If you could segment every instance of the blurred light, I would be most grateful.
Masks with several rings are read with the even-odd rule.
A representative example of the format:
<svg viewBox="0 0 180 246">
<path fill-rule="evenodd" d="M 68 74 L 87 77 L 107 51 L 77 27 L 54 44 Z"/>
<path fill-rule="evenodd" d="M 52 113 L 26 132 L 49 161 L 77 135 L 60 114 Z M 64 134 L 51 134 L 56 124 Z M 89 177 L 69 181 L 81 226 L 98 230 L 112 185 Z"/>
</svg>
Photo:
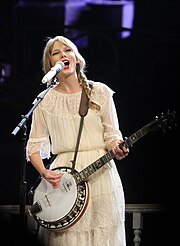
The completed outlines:
<svg viewBox="0 0 180 246">
<path fill-rule="evenodd" d="M 88 39 L 86 35 L 84 35 L 82 31 L 76 29 L 72 27 L 77 26 L 78 26 L 82 16 L 82 13 L 84 13 L 86 9 L 86 0 L 67 0 L 65 6 L 65 15 L 64 24 L 68 27 L 64 29 L 65 35 L 74 41 L 77 46 L 83 48 L 87 47 L 88 43 Z"/>
<path fill-rule="evenodd" d="M 66 27 L 65 30 L 65 34 L 71 39 L 77 40 L 76 43 L 79 47 L 83 48 L 87 47 L 88 43 L 88 38 L 86 34 L 81 30 L 76 27 L 79 27 L 87 28 L 90 27 L 92 31 L 94 27 L 103 28 L 112 29 L 118 39 L 123 39 L 128 38 L 131 34 L 131 29 L 133 28 L 134 14 L 134 0 L 115 1 L 111 0 L 86 0 L 82 1 L 78 0 L 68 0 L 65 4 L 65 18 L 64 22 Z"/>
<path fill-rule="evenodd" d="M 122 12 L 122 27 L 131 29 L 133 28 L 134 12 L 134 3 L 133 1 L 129 2 L 131 1 L 126 1 L 126 4 L 124 4 Z M 131 33 L 130 31 L 122 31 L 122 33 L 120 35 L 122 39 L 129 37 Z"/>
<path fill-rule="evenodd" d="M 2 84 L 6 82 L 6 79 L 10 77 L 11 75 L 11 65 L 9 64 L 4 63 L 0 63 L 0 84 Z"/>
</svg>

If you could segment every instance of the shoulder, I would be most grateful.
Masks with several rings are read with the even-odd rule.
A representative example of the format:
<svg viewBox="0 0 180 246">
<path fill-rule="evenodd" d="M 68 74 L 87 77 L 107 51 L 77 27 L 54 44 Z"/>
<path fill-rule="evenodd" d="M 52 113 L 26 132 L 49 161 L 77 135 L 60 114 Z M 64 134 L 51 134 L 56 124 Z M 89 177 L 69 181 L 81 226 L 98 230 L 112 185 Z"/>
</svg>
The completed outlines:
<svg viewBox="0 0 180 246">
<path fill-rule="evenodd" d="M 94 81 L 90 80 L 89 83 L 91 86 L 92 84 L 92 92 L 101 94 L 105 95 L 103 94 L 107 95 L 108 94 L 112 96 L 115 92 L 116 91 L 114 91 L 106 84 L 102 82 Z"/>
<path fill-rule="evenodd" d="M 54 90 L 51 88 L 47 93 L 47 89 L 44 90 L 40 92 L 39 93 L 33 102 L 34 105 L 38 100 L 40 100 L 40 103 L 43 99 L 43 102 L 51 100 L 49 99 L 54 97 Z"/>
</svg>

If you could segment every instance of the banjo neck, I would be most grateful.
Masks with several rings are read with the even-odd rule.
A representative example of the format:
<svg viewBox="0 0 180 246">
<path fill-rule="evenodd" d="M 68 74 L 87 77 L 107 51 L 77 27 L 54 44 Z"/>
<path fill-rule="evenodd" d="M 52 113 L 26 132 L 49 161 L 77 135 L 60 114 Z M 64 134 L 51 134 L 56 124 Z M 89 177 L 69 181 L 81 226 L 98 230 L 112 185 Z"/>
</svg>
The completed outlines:
<svg viewBox="0 0 180 246">
<path fill-rule="evenodd" d="M 74 174 L 73 175 L 74 179 L 75 179 L 77 184 L 79 184 L 86 181 L 89 176 L 91 175 L 112 159 L 114 158 L 114 154 L 111 150 L 91 164 L 85 168 L 81 171 Z"/>
<path fill-rule="evenodd" d="M 160 117 L 156 116 L 155 120 L 154 120 L 147 124 L 130 136 L 124 140 L 123 144 L 126 148 L 133 147 L 133 144 L 150 132 L 153 131 L 159 130 L 159 129 L 163 130 L 164 133 L 167 127 L 171 130 L 171 126 L 172 125 L 168 124 L 174 122 L 175 116 L 175 112 L 173 112 L 169 111 L 165 114 L 162 113 Z M 76 180 L 77 184 L 79 184 L 85 181 L 91 175 L 116 156 L 114 154 L 111 149 L 109 152 L 108 152 L 104 155 L 91 164 L 81 171 L 74 174 L 73 175 L 74 179 Z"/>
<path fill-rule="evenodd" d="M 75 179 L 77 184 L 79 184 L 86 181 L 89 176 L 91 175 L 116 156 L 114 154 L 111 150 L 101 157 L 85 168 L 81 171 L 74 174 L 73 175 L 74 179 Z M 146 125 L 139 130 L 137 131 L 128 138 L 125 139 L 123 143 L 126 148 L 132 147 L 135 142 L 136 142 L 150 131 L 150 128 L 149 128 L 152 123 Z M 154 122 L 153 123 L 154 125 Z"/>
</svg>

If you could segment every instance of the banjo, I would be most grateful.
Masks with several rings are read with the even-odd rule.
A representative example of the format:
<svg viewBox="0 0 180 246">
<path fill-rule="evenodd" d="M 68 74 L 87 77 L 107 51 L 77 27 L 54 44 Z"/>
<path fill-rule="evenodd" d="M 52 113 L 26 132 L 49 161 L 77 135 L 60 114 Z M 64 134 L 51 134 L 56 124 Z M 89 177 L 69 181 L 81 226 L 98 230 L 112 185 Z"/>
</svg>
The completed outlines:
<svg viewBox="0 0 180 246">
<path fill-rule="evenodd" d="M 78 173 L 75 169 L 73 175 L 71 171 L 73 169 L 65 166 L 52 169 L 57 172 L 62 174 L 60 185 L 57 189 L 53 189 L 51 184 L 44 179 L 39 177 L 35 185 L 30 189 L 29 196 L 31 203 L 28 209 L 28 213 L 33 216 L 37 223 L 42 226 L 49 229 L 56 230 L 63 230 L 75 224 L 83 215 L 88 205 L 89 197 L 89 188 L 87 178 L 115 157 L 111 150 L 91 164 Z M 171 129 L 170 123 L 174 122 L 175 116 L 175 112 L 167 111 L 166 115 L 162 113 L 160 117 L 156 117 L 153 121 L 146 125 L 124 140 L 124 144 L 127 148 L 132 147 L 134 143 L 150 132 L 161 129 L 164 133 L 167 127 Z"/>
</svg>

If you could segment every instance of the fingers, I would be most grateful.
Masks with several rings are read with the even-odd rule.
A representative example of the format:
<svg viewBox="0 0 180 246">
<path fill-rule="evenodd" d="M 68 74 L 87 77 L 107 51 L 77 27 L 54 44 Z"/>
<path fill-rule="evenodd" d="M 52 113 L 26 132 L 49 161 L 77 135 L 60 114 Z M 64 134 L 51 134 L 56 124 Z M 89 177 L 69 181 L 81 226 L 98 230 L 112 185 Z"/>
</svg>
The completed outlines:
<svg viewBox="0 0 180 246">
<path fill-rule="evenodd" d="M 118 160 L 122 160 L 123 159 L 127 156 L 128 156 L 129 152 L 129 149 L 122 145 L 117 145 L 112 149 L 114 150 L 112 150 L 114 154 L 116 159 Z"/>
<path fill-rule="evenodd" d="M 48 181 L 48 182 L 52 184 L 53 188 L 58 188 L 60 184 L 61 176 L 64 174 L 60 173 L 56 173 L 55 171 L 46 169 L 42 176 L 44 176 L 42 177 Z"/>
</svg>

